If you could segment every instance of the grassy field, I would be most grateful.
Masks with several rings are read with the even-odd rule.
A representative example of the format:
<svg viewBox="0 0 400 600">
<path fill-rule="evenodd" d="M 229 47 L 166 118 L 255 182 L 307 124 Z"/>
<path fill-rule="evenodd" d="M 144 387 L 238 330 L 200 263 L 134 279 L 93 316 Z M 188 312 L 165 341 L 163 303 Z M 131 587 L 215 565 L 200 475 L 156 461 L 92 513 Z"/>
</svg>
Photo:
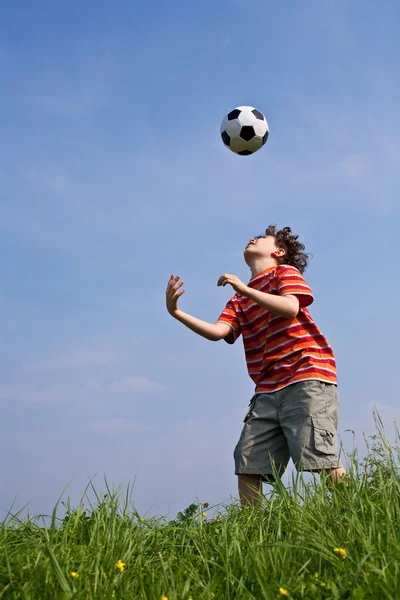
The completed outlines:
<svg viewBox="0 0 400 600">
<path fill-rule="evenodd" d="M 79 506 L 73 508 L 66 501 L 60 519 L 61 505 L 56 505 L 51 521 L 38 517 L 22 519 L 10 514 L 0 525 L 0 598 L 20 600 L 112 599 L 185 600 L 251 600 L 285 598 L 302 599 L 400 599 L 400 488 L 398 443 L 391 447 L 380 432 L 369 440 L 367 457 L 361 460 L 353 453 L 347 484 L 333 488 L 319 477 L 307 484 L 299 476 L 289 490 L 279 483 L 259 507 L 241 510 L 237 504 L 216 508 L 194 503 L 172 520 L 141 517 L 131 504 L 129 494 L 111 493 L 89 504 L 86 491 Z"/>
</svg>

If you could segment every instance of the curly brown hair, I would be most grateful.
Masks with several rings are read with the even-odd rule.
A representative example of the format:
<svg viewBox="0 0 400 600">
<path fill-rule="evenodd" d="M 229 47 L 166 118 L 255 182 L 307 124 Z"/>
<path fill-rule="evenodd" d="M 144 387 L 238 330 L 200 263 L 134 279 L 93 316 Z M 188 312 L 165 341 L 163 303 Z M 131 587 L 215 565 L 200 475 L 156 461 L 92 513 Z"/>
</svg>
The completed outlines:
<svg viewBox="0 0 400 600">
<path fill-rule="evenodd" d="M 279 264 L 286 264 L 297 268 L 302 273 L 304 272 L 307 266 L 310 254 L 304 253 L 305 245 L 298 241 L 298 235 L 293 234 L 290 227 L 284 227 L 283 229 L 276 231 L 276 225 L 270 225 L 265 232 L 265 236 L 273 236 L 275 239 L 275 244 L 277 248 L 285 250 L 285 255 L 277 259 Z"/>
</svg>

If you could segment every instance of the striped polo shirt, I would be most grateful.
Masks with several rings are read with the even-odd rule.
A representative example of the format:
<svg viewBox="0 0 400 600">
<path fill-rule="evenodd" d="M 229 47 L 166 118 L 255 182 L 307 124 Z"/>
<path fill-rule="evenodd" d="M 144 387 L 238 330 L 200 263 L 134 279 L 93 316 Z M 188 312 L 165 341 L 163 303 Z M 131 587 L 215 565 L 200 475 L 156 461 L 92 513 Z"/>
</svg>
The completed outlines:
<svg viewBox="0 0 400 600">
<path fill-rule="evenodd" d="M 242 334 L 248 371 L 255 384 L 255 393 L 267 393 L 274 392 L 296 382 L 308 380 L 316 380 L 336 384 L 336 362 L 332 348 L 311 317 L 307 307 L 313 302 L 313 293 L 299 270 L 289 265 L 278 265 L 266 269 L 251 279 L 248 286 L 267 293 L 277 295 L 296 295 L 300 303 L 299 314 L 292 319 L 274 314 L 247 297 L 236 294 L 227 304 L 218 321 L 228 324 L 234 332 L 225 339 L 229 343 L 233 343 Z"/>
</svg>

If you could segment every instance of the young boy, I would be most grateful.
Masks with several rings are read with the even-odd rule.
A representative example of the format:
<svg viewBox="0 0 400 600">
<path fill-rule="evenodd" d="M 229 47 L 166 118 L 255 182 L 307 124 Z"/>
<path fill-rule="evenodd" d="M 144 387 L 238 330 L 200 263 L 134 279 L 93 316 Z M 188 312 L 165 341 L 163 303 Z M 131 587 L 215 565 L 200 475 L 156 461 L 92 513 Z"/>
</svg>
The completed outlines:
<svg viewBox="0 0 400 600">
<path fill-rule="evenodd" d="M 212 341 L 224 340 L 231 345 L 242 335 L 248 371 L 255 384 L 255 393 L 250 402 L 239 441 L 234 452 L 235 472 L 238 476 L 239 493 L 242 505 L 255 505 L 261 500 L 262 482 L 274 481 L 272 463 L 281 477 L 291 457 L 298 470 L 319 472 L 323 470 L 329 473 L 334 482 L 341 482 L 346 473 L 338 458 L 337 435 L 339 407 L 335 357 L 329 344 L 311 317 L 308 307 L 313 301 L 312 291 L 302 276 L 308 262 L 308 255 L 288 226 L 276 232 L 276 226 L 270 225 L 264 235 L 251 238 L 244 251 L 244 258 L 251 271 L 251 278 L 247 286 L 236 275 L 224 274 L 218 280 L 217 286 L 231 285 L 236 293 L 227 304 L 216 323 L 207 323 L 178 309 L 178 299 L 184 292 L 179 276 L 171 275 L 166 292 L 166 304 L 170 314 L 196 333 Z"/>
</svg>

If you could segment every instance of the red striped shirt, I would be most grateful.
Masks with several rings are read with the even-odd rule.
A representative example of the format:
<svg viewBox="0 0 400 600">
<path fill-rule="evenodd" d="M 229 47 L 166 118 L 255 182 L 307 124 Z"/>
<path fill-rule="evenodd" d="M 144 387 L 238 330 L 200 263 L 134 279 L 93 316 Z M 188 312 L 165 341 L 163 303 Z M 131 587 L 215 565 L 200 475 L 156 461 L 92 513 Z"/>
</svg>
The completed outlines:
<svg viewBox="0 0 400 600">
<path fill-rule="evenodd" d="M 255 393 L 268 393 L 276 391 L 296 382 L 314 379 L 330 383 L 337 384 L 336 363 L 332 348 L 313 320 L 307 307 L 314 301 L 312 292 L 299 270 L 289 265 L 279 265 L 266 269 L 251 279 L 248 286 L 266 293 L 283 296 L 289 294 L 296 295 L 300 303 L 299 314 L 293 319 L 274 314 L 247 297 L 236 294 L 227 304 L 218 321 L 228 324 L 233 331 L 233 335 L 225 339 L 229 343 L 233 343 L 242 334 L 248 371 L 256 386 Z"/>
</svg>

